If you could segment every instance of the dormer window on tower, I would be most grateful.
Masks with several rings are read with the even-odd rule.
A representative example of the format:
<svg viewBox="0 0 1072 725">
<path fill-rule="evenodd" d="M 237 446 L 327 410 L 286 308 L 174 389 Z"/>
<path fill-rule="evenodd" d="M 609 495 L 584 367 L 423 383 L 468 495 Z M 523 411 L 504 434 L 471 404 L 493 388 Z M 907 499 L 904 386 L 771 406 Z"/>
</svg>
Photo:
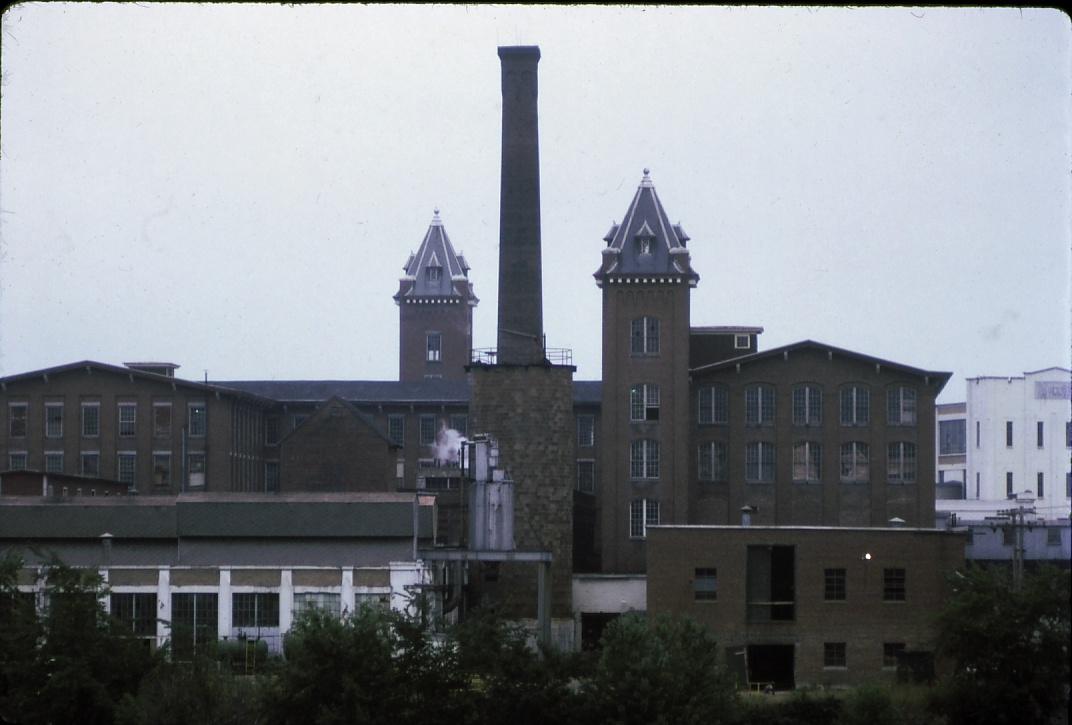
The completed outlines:
<svg viewBox="0 0 1072 725">
<path fill-rule="evenodd" d="M 650 255 L 652 252 L 652 248 L 653 238 L 648 236 L 641 236 L 637 238 L 638 252 L 641 255 Z"/>
<path fill-rule="evenodd" d="M 437 282 L 441 280 L 442 276 L 442 267 L 438 266 L 428 266 L 426 269 L 426 280 L 429 282 Z"/>
</svg>

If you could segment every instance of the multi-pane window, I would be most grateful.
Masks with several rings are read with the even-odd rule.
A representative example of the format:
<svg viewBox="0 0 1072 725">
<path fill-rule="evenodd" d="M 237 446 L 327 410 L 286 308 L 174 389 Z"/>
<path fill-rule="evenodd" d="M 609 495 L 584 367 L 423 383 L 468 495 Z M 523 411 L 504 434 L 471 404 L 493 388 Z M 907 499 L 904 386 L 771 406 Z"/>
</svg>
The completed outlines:
<svg viewBox="0 0 1072 725">
<path fill-rule="evenodd" d="M 592 460 L 579 460 L 577 463 L 577 490 L 584 493 L 594 493 L 595 483 L 595 462 Z"/>
<path fill-rule="evenodd" d="M 171 436 L 172 416 L 172 405 L 168 402 L 158 402 L 153 404 L 153 433 L 154 437 L 165 438 Z"/>
<path fill-rule="evenodd" d="M 966 421 L 961 419 L 939 421 L 939 455 L 957 455 L 964 454 L 966 450 Z"/>
<path fill-rule="evenodd" d="M 916 390 L 906 386 L 895 386 L 888 389 L 887 394 L 887 403 L 888 423 L 892 425 L 916 425 Z"/>
<path fill-rule="evenodd" d="M 842 642 L 826 642 L 824 645 L 824 655 L 823 664 L 824 668 L 846 668 L 846 643 Z"/>
<path fill-rule="evenodd" d="M 709 441 L 700 444 L 698 448 L 698 478 L 702 481 L 725 481 L 727 477 L 727 456 L 725 444 L 720 441 Z"/>
<path fill-rule="evenodd" d="M 405 418 L 404 414 L 390 414 L 388 417 L 388 436 L 391 441 L 398 445 L 403 445 L 405 437 Z"/>
<path fill-rule="evenodd" d="M 117 454 L 117 481 L 133 486 L 136 482 L 136 453 L 132 452 L 121 452 Z"/>
<path fill-rule="evenodd" d="M 436 332 L 432 332 L 426 334 L 426 360 L 429 362 L 437 362 L 441 361 L 442 353 L 442 337 L 440 333 Z"/>
<path fill-rule="evenodd" d="M 206 455 L 202 452 L 191 452 L 188 456 L 187 460 L 188 466 L 188 486 L 192 488 L 203 488 L 206 484 Z"/>
<path fill-rule="evenodd" d="M 718 586 L 717 568 L 695 568 L 694 573 L 693 585 L 694 591 L 694 599 L 697 601 L 717 601 Z"/>
<path fill-rule="evenodd" d="M 658 354 L 660 350 L 659 335 L 659 319 L 654 317 L 642 317 L 631 320 L 631 354 L 636 355 L 651 355 Z"/>
<path fill-rule="evenodd" d="M 793 387 L 793 424 L 800 426 L 816 426 L 822 424 L 822 391 L 817 385 L 803 384 Z"/>
<path fill-rule="evenodd" d="M 648 383 L 633 385 L 630 390 L 630 417 L 632 422 L 654 421 L 659 419 L 660 392 L 658 384 Z"/>
<path fill-rule="evenodd" d="M 1013 472 L 1009 471 L 1011 472 L 1006 472 L 1006 496 L 1010 498 L 1013 494 L 1014 481 Z"/>
<path fill-rule="evenodd" d="M 885 568 L 883 574 L 883 597 L 884 601 L 904 601 L 906 598 L 906 573 L 904 568 Z"/>
<path fill-rule="evenodd" d="M 421 445 L 431 445 L 435 443 L 436 427 L 435 415 L 422 414 L 419 419 L 419 441 Z"/>
<path fill-rule="evenodd" d="M 111 615 L 123 625 L 124 629 L 137 636 L 155 636 L 156 632 L 157 595 L 153 593 L 121 593 L 111 592 L 110 597 L 110 605 Z"/>
<path fill-rule="evenodd" d="M 100 475 L 99 464 L 99 453 L 95 452 L 81 452 L 80 469 L 81 475 L 91 477 L 97 477 Z"/>
<path fill-rule="evenodd" d="M 765 384 L 754 384 L 745 388 L 746 425 L 772 425 L 774 420 L 775 404 L 775 390 L 773 385 Z"/>
<path fill-rule="evenodd" d="M 824 600 L 829 601 L 842 601 L 846 600 L 846 569 L 842 568 L 826 568 L 824 571 Z"/>
<path fill-rule="evenodd" d="M 62 473 L 64 469 L 64 454 L 61 452 L 45 452 L 45 472 L 50 473 Z"/>
<path fill-rule="evenodd" d="M 578 415 L 576 419 L 577 431 L 577 443 L 578 447 L 592 447 L 594 444 L 594 416 L 590 415 Z"/>
<path fill-rule="evenodd" d="M 232 593 L 232 627 L 258 627 L 271 628 L 279 626 L 279 594 L 274 592 L 255 592 L 251 593 Z"/>
<path fill-rule="evenodd" d="M 726 386 L 722 385 L 702 386 L 698 392 L 698 423 L 703 424 L 728 424 L 728 392 Z"/>
<path fill-rule="evenodd" d="M 634 499 L 630 504 L 630 538 L 645 538 L 647 526 L 659 525 L 659 502 L 654 499 Z"/>
<path fill-rule="evenodd" d="M 206 435 L 207 423 L 207 406 L 202 401 L 188 404 L 188 432 L 190 437 L 203 437 Z"/>
<path fill-rule="evenodd" d="M 136 429 L 136 404 L 132 403 L 120 403 L 118 406 L 118 434 L 122 437 L 131 437 L 135 435 Z"/>
<path fill-rule="evenodd" d="M 822 475 L 821 465 L 822 453 L 822 445 L 812 441 L 800 441 L 795 444 L 793 450 L 793 463 L 792 474 L 794 482 L 820 482 Z"/>
<path fill-rule="evenodd" d="M 840 394 L 840 421 L 842 426 L 865 426 L 869 424 L 870 410 L 870 393 L 867 387 L 860 385 L 849 385 L 842 388 Z"/>
<path fill-rule="evenodd" d="M 883 668 L 896 668 L 898 664 L 898 657 L 905 651 L 906 647 L 905 643 L 897 642 L 888 642 L 883 644 Z"/>
<path fill-rule="evenodd" d="M 63 403 L 45 403 L 45 435 L 49 438 L 61 438 L 63 435 L 63 416 L 64 408 Z"/>
<path fill-rule="evenodd" d="M 745 477 L 747 482 L 769 483 L 774 481 L 775 457 L 775 451 L 773 443 L 756 441 L 747 444 L 745 454 Z"/>
<path fill-rule="evenodd" d="M 1005 429 L 1006 447 L 1013 447 L 1013 421 L 1006 421 Z"/>
<path fill-rule="evenodd" d="M 915 443 L 899 441 L 888 444 L 888 456 L 887 477 L 888 483 L 903 484 L 914 483 L 916 479 L 916 448 Z"/>
<path fill-rule="evenodd" d="M 867 483 L 869 479 L 869 447 L 867 443 L 856 441 L 841 444 L 840 466 L 840 479 L 842 483 Z"/>
<path fill-rule="evenodd" d="M 1037 472 L 1037 485 L 1036 494 L 1037 498 L 1044 498 L 1044 472 Z"/>
<path fill-rule="evenodd" d="M 1037 441 L 1037 448 L 1044 448 L 1044 421 L 1037 421 L 1037 429 L 1036 433 Z"/>
<path fill-rule="evenodd" d="M 26 452 L 11 452 L 9 455 L 9 463 L 8 467 L 10 471 L 26 470 L 28 467 L 28 458 Z"/>
<path fill-rule="evenodd" d="M 279 488 L 279 461 L 266 461 L 264 470 L 265 480 L 265 491 L 271 493 L 278 492 Z"/>
<path fill-rule="evenodd" d="M 95 437 L 99 436 L 100 430 L 100 406 L 99 402 L 85 402 L 81 404 L 81 428 L 83 437 Z"/>
<path fill-rule="evenodd" d="M 341 597 L 340 593 L 322 592 L 298 592 L 293 595 L 294 606 L 293 611 L 296 618 L 305 612 L 316 611 L 324 612 L 336 616 L 341 616 Z"/>
<path fill-rule="evenodd" d="M 171 456 L 170 452 L 153 452 L 153 486 L 160 488 L 168 488 L 171 484 Z"/>
<path fill-rule="evenodd" d="M 28 421 L 28 405 L 24 403 L 13 403 L 9 405 L 9 435 L 12 437 L 24 437 L 27 435 Z"/>
<path fill-rule="evenodd" d="M 657 479 L 659 475 L 659 445 L 658 441 L 651 439 L 634 440 L 630 445 L 630 476 L 634 479 Z"/>
<path fill-rule="evenodd" d="M 214 593 L 173 593 L 172 597 L 171 640 L 173 655 L 180 659 L 187 658 L 199 648 L 218 640 L 218 595 Z"/>
<path fill-rule="evenodd" d="M 435 265 L 431 265 L 426 268 L 425 274 L 427 282 L 438 282 L 442 277 L 442 267 Z"/>
<path fill-rule="evenodd" d="M 456 431 L 463 436 L 468 436 L 468 414 L 452 414 L 449 419 L 450 423 L 450 428 Z"/>
</svg>

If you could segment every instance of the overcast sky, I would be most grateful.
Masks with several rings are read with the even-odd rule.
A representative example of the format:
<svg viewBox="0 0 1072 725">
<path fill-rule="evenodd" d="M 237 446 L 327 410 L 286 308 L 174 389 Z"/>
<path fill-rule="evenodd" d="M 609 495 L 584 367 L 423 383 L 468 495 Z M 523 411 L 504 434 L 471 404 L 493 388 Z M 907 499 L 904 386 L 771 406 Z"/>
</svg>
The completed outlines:
<svg viewBox="0 0 1072 725">
<path fill-rule="evenodd" d="M 573 347 L 578 380 L 600 378 L 600 295 L 593 279 L 608 226 L 622 217 L 646 166 L 671 219 L 683 223 L 700 282 L 692 297 L 692 325 L 762 325 L 761 350 L 809 338 L 914 366 L 956 373 L 940 400 L 963 400 L 965 376 L 1015 374 L 1070 362 L 1070 20 L 1057 10 L 897 8 L 684 8 L 26 3 L 3 14 L 0 157 L 0 376 L 81 360 L 176 362 L 182 377 L 219 379 L 397 379 L 398 310 L 392 299 L 408 253 L 418 246 L 437 206 L 456 249 L 466 255 L 477 295 L 474 346 L 494 347 L 501 107 L 498 45 L 538 44 L 545 323 L 549 347 Z"/>
</svg>

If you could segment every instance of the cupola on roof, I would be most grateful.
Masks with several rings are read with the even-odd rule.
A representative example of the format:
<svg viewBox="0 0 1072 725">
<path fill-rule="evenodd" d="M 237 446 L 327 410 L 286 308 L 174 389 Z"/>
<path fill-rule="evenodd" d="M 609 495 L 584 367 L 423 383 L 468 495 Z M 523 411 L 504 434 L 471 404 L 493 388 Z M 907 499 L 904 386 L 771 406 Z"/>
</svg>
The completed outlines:
<svg viewBox="0 0 1072 725">
<path fill-rule="evenodd" d="M 613 223 L 604 240 L 608 245 L 603 251 L 603 265 L 594 275 L 601 286 L 604 279 L 611 276 L 634 277 L 666 276 L 685 277 L 693 287 L 700 278 L 692 268 L 686 244 L 689 239 L 680 224 L 672 224 L 656 193 L 649 169 L 645 168 L 641 182 L 621 224 Z"/>
<path fill-rule="evenodd" d="M 400 279 L 400 288 L 394 299 L 399 302 L 421 298 L 463 298 L 475 305 L 478 300 L 473 293 L 473 288 L 468 279 L 469 266 L 463 256 L 455 252 L 441 219 L 437 207 L 430 225 L 416 253 L 411 253 L 404 267 L 404 275 Z"/>
</svg>

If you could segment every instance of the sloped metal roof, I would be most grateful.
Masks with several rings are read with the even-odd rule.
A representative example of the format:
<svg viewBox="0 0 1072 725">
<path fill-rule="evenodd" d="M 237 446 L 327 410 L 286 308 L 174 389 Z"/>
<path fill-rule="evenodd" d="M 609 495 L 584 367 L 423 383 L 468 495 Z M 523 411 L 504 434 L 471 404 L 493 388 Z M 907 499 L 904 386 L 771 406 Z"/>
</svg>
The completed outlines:
<svg viewBox="0 0 1072 725">
<path fill-rule="evenodd" d="M 395 299 L 399 301 L 417 297 L 440 298 L 454 297 L 468 299 L 473 305 L 478 301 L 473 293 L 472 283 L 468 279 L 469 267 L 463 256 L 456 253 L 445 230 L 437 208 L 428 229 L 416 253 L 411 254 L 407 260 Z M 436 270 L 430 274 L 429 269 Z"/>
</svg>

